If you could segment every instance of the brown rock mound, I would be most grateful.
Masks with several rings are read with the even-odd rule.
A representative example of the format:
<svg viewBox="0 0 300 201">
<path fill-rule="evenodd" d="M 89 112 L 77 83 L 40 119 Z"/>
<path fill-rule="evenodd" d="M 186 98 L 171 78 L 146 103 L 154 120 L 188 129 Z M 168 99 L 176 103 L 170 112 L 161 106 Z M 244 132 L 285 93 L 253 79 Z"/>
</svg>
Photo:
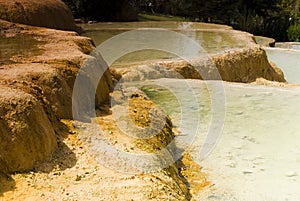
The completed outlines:
<svg viewBox="0 0 300 201">
<path fill-rule="evenodd" d="M 84 126 L 85 130 L 80 130 L 78 136 L 88 150 L 87 152 L 95 157 L 100 163 L 116 171 L 112 174 L 99 173 L 105 175 L 101 181 L 102 185 L 97 191 L 103 200 L 172 200 L 180 201 L 189 200 L 191 196 L 187 187 L 183 182 L 179 168 L 175 162 L 174 155 L 176 148 L 174 141 L 175 136 L 172 130 L 173 126 L 170 118 L 166 116 L 163 110 L 149 99 L 143 92 L 136 88 L 130 88 L 119 91 L 121 103 L 125 105 L 117 105 L 111 109 L 119 112 L 114 118 L 111 114 L 96 118 L 96 122 L 100 124 L 101 129 L 90 124 L 75 123 L 80 127 Z M 106 140 L 110 144 L 125 155 L 106 155 L 107 153 L 99 151 L 97 142 Z M 126 129 L 120 129 L 120 126 L 115 122 L 124 122 Z M 147 129 L 151 130 L 151 136 L 147 135 Z M 129 114 L 124 113 L 124 108 L 128 109 Z M 125 106 L 127 102 L 123 100 L 128 100 L 129 108 Z M 148 154 L 154 154 L 153 157 L 147 157 Z M 121 179 L 127 177 L 128 174 L 129 178 Z M 147 138 L 139 138 L 143 136 Z M 137 175 L 134 177 L 129 175 Z M 119 176 L 117 172 L 121 173 Z M 116 192 L 117 195 L 113 196 Z M 92 136 L 93 140 L 90 140 Z"/>
<path fill-rule="evenodd" d="M 49 28 L 65 30 L 76 30 L 75 22 L 72 14 L 68 7 L 60 0 L 4 0 L 0 0 L 0 18 L 8 21 L 17 23 Z"/>
<path fill-rule="evenodd" d="M 3 63 L 0 62 L 0 172 L 10 172 L 31 170 L 35 162 L 46 160 L 56 148 L 61 127 L 60 120 L 64 118 L 72 119 L 72 91 L 75 80 L 81 66 L 88 61 L 92 61 L 90 65 L 98 65 L 102 57 L 96 54 L 92 56 L 88 54 L 94 49 L 92 41 L 87 38 L 77 36 L 75 32 L 68 32 L 51 29 L 37 28 L 33 28 L 29 26 L 14 24 L 0 20 L 0 27 L 5 27 L 0 34 L 0 40 L 11 39 L 12 43 L 8 43 L 2 50 L 5 53 L 10 48 L 14 48 L 15 43 L 19 44 L 18 38 L 26 40 L 30 39 L 33 44 L 27 47 L 27 52 L 34 52 L 35 49 L 39 50 L 33 54 L 29 54 L 21 51 L 13 54 L 9 54 Z M 96 93 L 97 101 L 97 106 L 99 106 L 108 100 L 111 86 L 111 77 L 107 70 L 99 83 L 94 83 L 93 87 L 99 87 Z M 21 40 L 20 46 L 24 45 Z M 85 100 L 85 96 L 81 99 Z"/>
<path fill-rule="evenodd" d="M 7 172 L 18 170 L 21 171 L 31 168 L 36 161 L 42 160 L 50 156 L 52 152 L 57 146 L 56 137 L 53 128 L 44 111 L 40 103 L 32 96 L 21 91 L 8 88 L 9 87 L 0 87 L 0 125 L 1 129 L 0 142 L 0 170 Z"/>
<path fill-rule="evenodd" d="M 247 48 L 227 53 L 223 55 L 213 57 L 212 60 L 217 68 L 221 76 L 224 81 L 235 82 L 242 82 L 247 83 L 255 81 L 258 78 L 264 78 L 271 81 L 285 82 L 284 76 L 282 71 L 276 65 L 269 62 L 265 51 L 257 47 Z"/>
<path fill-rule="evenodd" d="M 188 79 L 223 80 L 223 81 L 248 83 L 253 82 L 258 78 L 263 78 L 271 81 L 286 82 L 282 71 L 276 65 L 269 62 L 265 51 L 258 46 L 254 46 L 230 51 L 226 53 L 204 58 L 194 59 L 190 61 L 174 59 L 149 63 L 148 65 L 126 66 L 113 69 L 113 73 L 120 77 L 122 74 L 125 81 L 132 81 L 159 78 L 165 77 L 172 78 L 178 77 L 178 74 L 174 74 L 174 71 L 180 74 L 183 78 Z"/>
<path fill-rule="evenodd" d="M 72 91 L 62 76 L 58 74 L 56 70 L 49 65 L 43 64 L 34 63 L 29 65 L 27 64 L 18 64 L 4 65 L 0 71 L 0 83 L 4 85 L 10 85 L 10 88 L 19 89 L 23 91 L 32 95 L 39 100 L 47 113 L 50 120 L 54 123 L 56 118 L 72 118 L 72 114 L 71 101 Z"/>
</svg>

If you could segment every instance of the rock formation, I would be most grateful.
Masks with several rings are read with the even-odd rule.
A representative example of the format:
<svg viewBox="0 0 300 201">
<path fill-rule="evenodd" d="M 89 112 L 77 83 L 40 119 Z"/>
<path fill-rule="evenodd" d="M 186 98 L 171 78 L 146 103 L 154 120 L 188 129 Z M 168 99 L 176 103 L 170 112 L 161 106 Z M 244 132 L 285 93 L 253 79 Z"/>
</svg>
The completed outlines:
<svg viewBox="0 0 300 201">
<path fill-rule="evenodd" d="M 67 118 L 72 119 L 72 92 L 75 79 L 79 70 L 83 63 L 90 60 L 95 61 L 101 60 L 100 55 L 95 55 L 95 57 L 89 55 L 94 48 L 92 41 L 88 38 L 80 37 L 75 33 L 41 28 L 35 28 L 23 25 L 12 25 L 10 22 L 0 21 L 0 25 L 3 29 L 0 35 L 0 40 L 7 37 L 11 38 L 35 36 L 35 40 L 41 41 L 36 48 L 40 49 L 37 54 L 29 55 L 25 55 L 21 52 L 18 54 L 6 59 L 9 61 L 2 64 L 0 70 L 0 80 L 1 90 L 9 92 L 1 94 L 1 105 L 0 124 L 4 126 L 0 126 L 0 171 L 9 172 L 28 170 L 32 168 L 35 162 L 47 159 L 56 148 L 56 138 L 54 132 L 59 133 L 59 129 L 60 119 Z M 96 96 L 98 105 L 108 101 L 110 89 L 112 84 L 110 75 L 107 70 L 99 83 Z"/>
<path fill-rule="evenodd" d="M 135 88 L 131 88 L 122 92 L 120 90 L 122 102 L 130 101 L 128 107 L 121 104 L 111 108 L 116 111 L 116 116 L 110 114 L 99 117 L 95 120 L 100 126 L 77 122 L 77 127 L 82 127 L 86 128 L 78 131 L 78 136 L 88 150 L 87 152 L 93 156 L 104 166 L 112 170 L 117 171 L 112 175 L 107 175 L 103 178 L 103 186 L 107 185 L 104 181 L 110 176 L 117 184 L 112 185 L 120 192 L 114 199 L 111 195 L 113 188 L 108 189 L 106 188 L 98 190 L 103 200 L 152 200 L 150 199 L 162 200 L 166 198 L 169 200 L 189 200 L 190 196 L 189 191 L 182 179 L 179 168 L 175 162 L 173 154 L 177 151 L 174 141 L 175 136 L 172 130 L 173 126 L 170 118 L 166 116 L 162 109 L 154 103 L 142 92 Z M 147 138 L 136 138 L 144 133 L 140 131 L 147 129 L 158 132 L 151 132 L 151 136 Z M 120 128 L 117 122 L 122 122 L 128 124 L 133 124 L 134 128 Z M 106 141 L 108 146 L 112 144 L 114 148 L 101 152 L 101 149 L 105 147 L 102 141 Z M 163 125 L 159 131 L 157 124 Z M 128 110 L 129 118 L 123 109 Z M 154 157 L 146 157 L 151 153 Z M 118 187 L 123 185 L 128 187 L 122 188 Z M 135 184 L 129 181 L 135 180 Z M 111 149 L 118 150 L 117 153 Z M 120 171 L 120 175 L 115 174 Z M 129 177 L 126 179 L 121 179 L 124 177 Z M 136 175 L 132 177 L 129 175 Z"/>
<path fill-rule="evenodd" d="M 193 59 L 189 61 L 177 59 L 165 60 L 154 62 L 149 62 L 149 64 L 139 65 L 125 65 L 121 67 L 117 67 L 112 70 L 114 76 L 120 78 L 123 74 L 123 79 L 126 81 L 133 81 L 149 79 L 163 78 L 178 78 L 178 75 L 183 76 L 180 78 L 193 79 L 218 80 L 233 82 L 241 82 L 248 83 L 253 82 L 258 78 L 264 78 L 271 81 L 285 82 L 283 72 L 276 65 L 269 63 L 267 56 L 264 50 L 255 45 L 250 47 L 244 48 L 229 51 L 226 53 L 214 55 L 208 57 L 197 59 Z"/>
<path fill-rule="evenodd" d="M 0 170 L 5 172 L 16 171 L 16 170 L 20 171 L 27 170 L 33 167 L 33 166 L 36 161 L 43 160 L 51 155 L 57 146 L 56 137 L 51 124 L 40 102 L 31 95 L 20 90 L 16 90 L 6 87 L 0 86 L 0 126 L 1 124 L 0 133 Z"/>
<path fill-rule="evenodd" d="M 72 13 L 66 5 L 60 0 L 4 0 L 0 0 L 0 18 L 11 22 L 30 25 L 35 26 L 44 27 L 63 30 L 76 30 L 76 28 Z"/>
<path fill-rule="evenodd" d="M 25 54 L 21 52 L 6 59 L 0 66 L 0 172 L 9 173 L 19 171 L 31 170 L 37 162 L 44 161 L 43 165 L 34 167 L 43 172 L 50 172 L 50 174 L 37 174 L 39 180 L 47 180 L 47 185 L 34 183 L 40 187 L 33 189 L 36 195 L 32 195 L 28 192 L 11 192 L 12 195 L 4 198 L 12 199 L 19 195 L 38 199 L 51 191 L 50 197 L 72 199 L 102 198 L 106 200 L 122 200 L 126 199 L 145 200 L 191 200 L 190 190 L 182 177 L 180 168 L 176 162 L 153 173 L 145 172 L 133 176 L 114 172 L 114 168 L 110 168 L 101 164 L 96 158 L 102 153 L 90 154 L 89 142 L 84 140 L 85 135 L 90 135 L 94 138 L 104 138 L 117 147 L 127 153 L 157 153 L 169 144 L 173 145 L 165 152 L 172 158 L 176 144 L 171 144 L 175 137 L 170 119 L 163 114 L 161 110 L 152 110 L 156 105 L 140 92 L 132 94 L 128 110 L 130 119 L 119 116 L 123 120 L 128 121 L 132 119 L 135 124 L 143 128 L 155 123 L 163 124 L 161 131 L 148 139 L 138 139 L 124 134 L 118 127 L 115 120 L 109 112 L 104 115 L 94 119 L 103 127 L 101 131 L 97 130 L 90 130 L 89 124 L 80 123 L 76 124 L 69 120 L 73 118 L 72 109 L 72 98 L 73 88 L 77 74 L 82 66 L 87 65 L 101 68 L 105 71 L 98 84 L 93 82 L 93 74 L 86 74 L 86 80 L 96 92 L 96 106 L 101 106 L 109 100 L 109 94 L 113 85 L 110 72 L 106 68 L 100 54 L 93 51 L 95 47 L 91 39 L 79 36 L 75 33 L 15 24 L 0 20 L 0 40 L 9 38 L 30 37 L 36 42 L 30 46 L 38 50 L 33 54 Z M 284 81 L 281 71 L 269 63 L 263 50 L 256 46 L 252 46 L 248 48 L 235 50 L 222 55 L 215 55 L 208 59 L 196 60 L 191 65 L 185 61 L 176 60 L 153 63 L 154 69 L 143 66 L 134 67 L 112 71 L 119 79 L 123 74 L 125 79 L 132 80 L 150 77 L 159 77 L 162 73 L 167 77 L 179 76 L 173 70 L 180 73 L 182 77 L 200 79 L 204 76 L 208 79 L 215 79 L 215 72 L 210 68 L 215 66 L 224 81 L 252 82 L 259 77 L 279 81 Z M 63 152 L 61 137 L 61 119 L 70 119 L 65 121 L 70 123 L 69 146 L 72 151 Z M 63 164 L 70 159 L 70 153 L 79 158 L 78 164 L 67 165 L 68 171 L 47 169 L 47 163 L 51 167 L 57 165 L 56 160 Z M 18 6 L 23 9 L 28 8 L 25 0 L 18 2 L 0 0 L 2 7 L 13 5 L 5 8 L 13 10 Z M 83 102 L 94 101 L 85 95 L 85 90 L 78 94 Z M 205 177 L 193 177 L 203 186 L 209 185 Z M 58 181 L 55 174 L 60 174 L 62 189 L 55 186 L 57 182 L 51 183 L 52 179 Z M 78 125 L 87 133 L 82 135 L 73 127 Z M 54 160 L 45 161 L 58 148 L 59 152 L 54 156 Z M 163 160 L 155 160 L 156 164 L 148 164 L 152 166 L 166 164 Z M 65 188 L 80 195 L 74 194 L 72 198 L 65 192 Z M 154 121 L 149 121 L 150 111 L 154 112 Z M 15 10 L 16 16 L 25 14 Z M 187 167 L 182 166 L 186 175 L 190 175 L 186 171 Z M 43 8 L 39 8 L 37 12 L 46 12 Z M 47 27 L 57 28 L 61 25 L 52 25 Z M 36 16 L 24 11 L 26 16 Z M 47 2 L 52 5 L 49 0 L 43 1 L 40 5 Z M 47 26 L 43 22 L 36 26 Z M 172 70 L 165 70 L 163 66 L 168 67 Z M 132 77 L 128 72 L 135 72 Z M 26 185 L 22 185 L 26 189 L 30 188 Z M 96 185 L 90 190 L 90 185 Z M 29 1 L 33 4 L 38 1 Z M 193 171 L 200 168 L 196 166 Z M 86 181 L 78 183 L 81 179 Z M 5 12 L 9 19 L 9 13 Z M 83 173 L 78 175 L 79 170 Z"/>
</svg>

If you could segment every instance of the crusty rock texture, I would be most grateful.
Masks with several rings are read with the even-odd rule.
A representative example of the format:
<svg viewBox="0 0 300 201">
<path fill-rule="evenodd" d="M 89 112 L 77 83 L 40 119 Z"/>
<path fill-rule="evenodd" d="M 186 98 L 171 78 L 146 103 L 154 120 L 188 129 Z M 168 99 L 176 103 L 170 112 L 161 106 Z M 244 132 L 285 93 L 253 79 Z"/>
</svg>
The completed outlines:
<svg viewBox="0 0 300 201">
<path fill-rule="evenodd" d="M 60 0 L 0 0 L 0 19 L 3 19 L 12 22 L 30 25 L 35 26 L 44 27 L 63 30 L 76 30 L 74 19 L 72 13 L 66 5 Z"/>
<path fill-rule="evenodd" d="M 212 57 L 212 61 L 217 68 L 221 76 L 223 81 L 238 82 L 242 82 L 247 83 L 255 81 L 258 78 L 264 78 L 271 81 L 285 82 L 284 76 L 282 71 L 274 64 L 269 63 L 265 51 L 260 48 L 256 47 L 252 47 L 250 48 L 246 48 L 239 50 L 234 51 L 218 56 Z"/>
<path fill-rule="evenodd" d="M 6 172 L 17 171 L 15 170 L 22 171 L 32 168 L 36 161 L 43 160 L 51 155 L 57 146 L 56 137 L 51 124 L 42 106 L 37 99 L 36 99 L 31 95 L 19 90 L 15 90 L 10 88 L 1 86 L 0 89 L 0 131 L 1 129 L 0 138 L 0 170 Z"/>
<path fill-rule="evenodd" d="M 125 152 L 130 153 L 150 153 L 158 151 L 165 147 L 173 141 L 174 135 L 171 120 L 163 114 L 161 110 L 141 92 L 134 92 L 131 98 L 129 108 L 130 119 L 137 125 L 142 127 L 153 126 L 149 120 L 149 111 L 155 108 L 154 121 L 163 125 L 162 130 L 155 135 L 148 139 L 138 139 L 129 136 L 118 128 L 109 108 L 104 105 L 109 99 L 109 94 L 112 87 L 112 79 L 109 71 L 105 71 L 99 83 L 92 82 L 91 86 L 96 88 L 96 105 L 103 107 L 100 117 L 93 119 L 101 126 L 102 130 L 91 130 L 91 124 L 82 122 L 72 121 L 72 100 L 73 86 L 80 67 L 84 66 L 105 67 L 104 62 L 99 54 L 93 51 L 93 42 L 88 38 L 80 37 L 74 33 L 19 25 L 0 20 L 1 31 L 0 40 L 6 38 L 30 37 L 39 42 L 29 47 L 40 50 L 33 54 L 28 54 L 22 51 L 5 59 L 0 65 L 0 199 L 9 200 L 39 200 L 45 198 L 53 200 L 149 200 L 191 200 L 190 190 L 181 174 L 181 168 L 186 170 L 190 169 L 183 164 L 179 166 L 174 162 L 155 172 L 142 172 L 134 175 L 113 171 L 120 166 L 111 167 L 98 160 L 98 154 L 91 151 L 90 142 L 83 139 L 85 135 L 80 132 L 82 128 L 87 135 L 103 138 Z M 203 175 L 197 179 L 202 181 L 201 186 L 206 185 L 206 179 Z M 168 150 L 171 158 L 175 148 L 175 143 Z M 21 171 L 32 170 L 26 173 L 17 173 L 7 176 L 11 172 Z M 85 74 L 87 82 L 95 75 Z M 87 102 L 84 92 L 82 92 L 82 100 Z M 158 161 L 158 166 L 166 164 L 162 161 Z M 114 157 L 109 159 L 114 162 Z"/>
<path fill-rule="evenodd" d="M 36 165 L 32 172 L 24 174 L 14 174 L 8 179 L 0 174 L 0 182 L 2 189 L 0 189 L 0 200 L 2 195 L 5 200 L 39 200 L 43 199 L 60 200 L 90 200 L 94 201 L 103 200 L 113 201 L 122 200 L 163 200 L 178 201 L 193 200 L 192 196 L 189 192 L 193 189 L 197 191 L 210 184 L 206 179 L 206 175 L 200 172 L 201 167 L 191 163 L 190 159 L 184 160 L 182 164 L 171 164 L 170 166 L 155 172 L 146 172 L 138 174 L 130 174 L 122 172 L 123 166 L 121 164 L 128 165 L 127 160 L 123 161 L 120 165 L 112 167 L 103 160 L 99 160 L 99 155 L 104 154 L 100 152 L 92 153 L 91 146 L 97 145 L 97 140 L 106 141 L 113 144 L 118 149 L 124 151 L 124 153 L 139 154 L 144 154 L 156 152 L 167 146 L 175 137 L 172 131 L 172 124 L 169 118 L 160 118 L 154 119 L 164 124 L 163 130 L 149 139 L 139 140 L 121 131 L 116 124 L 112 114 L 109 111 L 94 119 L 96 124 L 100 125 L 100 129 L 90 124 L 74 121 L 66 120 L 62 121 L 69 127 L 70 131 L 58 146 L 58 148 L 51 160 Z M 140 92 L 134 91 L 130 100 L 128 111 L 131 118 L 136 125 L 144 127 L 150 125 L 149 118 L 149 112 L 154 106 L 156 110 L 161 110 L 150 100 Z M 121 161 L 112 155 L 107 157 L 107 161 L 111 163 L 115 161 Z M 190 176 L 195 182 L 188 187 L 185 182 Z M 184 169 L 184 180 L 181 173 Z M 94 140 L 87 140 L 90 136 Z M 160 164 L 164 166 L 163 159 Z M 149 168 L 153 164 L 148 164 Z M 128 118 L 125 121 L 130 122 Z"/>
<path fill-rule="evenodd" d="M 190 200 L 189 190 L 184 183 L 179 169 L 173 157 L 176 147 L 174 141 L 173 125 L 169 117 L 154 103 L 142 92 L 137 89 L 126 90 L 121 96 L 130 102 L 128 107 L 119 105 L 113 106 L 112 111 L 115 111 L 115 115 L 108 114 L 101 117 L 96 118 L 95 122 L 101 126 L 99 128 L 89 124 L 82 124 L 78 121 L 76 127 L 85 127 L 82 129 L 78 130 L 78 136 L 88 150 L 87 152 L 93 156 L 104 166 L 119 173 L 114 175 L 108 174 L 102 179 L 102 187 L 97 190 L 103 200 L 175 200 Z M 100 152 L 99 144 L 104 141 L 113 145 L 116 150 L 126 155 L 113 154 L 113 150 Z M 139 129 L 150 129 L 152 135 L 143 139 L 140 135 L 146 134 Z M 136 127 L 129 127 L 123 128 L 116 122 L 122 122 L 128 124 L 133 123 Z M 149 159 L 147 154 L 153 154 L 157 156 Z M 166 148 L 164 154 L 157 153 Z M 157 124 L 162 125 L 161 129 L 157 129 Z M 144 164 L 143 169 L 139 164 Z M 113 188 L 105 188 L 110 185 Z M 112 191 L 120 192 L 116 194 Z M 128 153 L 129 158 L 125 157 Z M 128 117 L 126 111 L 129 111 Z M 137 157 L 140 160 L 136 161 Z M 170 161 L 166 160 L 167 157 Z"/>
<path fill-rule="evenodd" d="M 89 55 L 94 48 L 92 41 L 84 37 L 80 37 L 75 33 L 42 28 L 31 27 L 24 25 L 12 25 L 12 23 L 0 20 L 1 33 L 0 34 L 0 40 L 22 38 L 26 39 L 32 37 L 35 42 L 34 49 L 39 49 L 36 54 L 26 54 L 32 50 L 29 50 L 12 55 L 0 64 L 0 89 L 6 90 L 10 93 L 1 93 L 1 113 L 0 124 L 6 126 L 0 126 L 0 159 L 1 163 L 0 168 L 0 172 L 11 172 L 29 170 L 32 168 L 35 162 L 44 160 L 49 157 L 56 148 L 56 139 L 54 132 L 59 133 L 60 120 L 65 118 L 72 119 L 72 93 L 75 80 L 80 68 L 88 61 L 95 61 L 90 65 L 95 65 L 102 61 L 100 54 Z M 108 71 L 105 71 L 99 83 L 93 83 L 95 88 L 99 88 L 96 92 L 96 107 L 108 101 L 112 83 L 111 77 Z M 100 68 L 105 66 L 97 65 Z M 11 113 L 15 115 L 7 115 Z M 8 43 L 8 46 L 13 44 Z"/>
<path fill-rule="evenodd" d="M 125 65 L 121 67 L 117 67 L 112 69 L 114 77 L 121 79 L 121 76 L 124 81 L 132 81 L 161 78 L 180 78 L 193 79 L 216 80 L 220 80 L 232 82 L 239 82 L 248 83 L 253 82 L 258 78 L 263 78 L 271 81 L 286 82 L 282 71 L 274 64 L 268 61 L 265 51 L 257 46 L 253 46 L 251 47 L 233 50 L 223 54 L 214 55 L 210 57 L 195 59 L 189 61 L 177 59 L 160 61 L 142 65 Z"/>
</svg>

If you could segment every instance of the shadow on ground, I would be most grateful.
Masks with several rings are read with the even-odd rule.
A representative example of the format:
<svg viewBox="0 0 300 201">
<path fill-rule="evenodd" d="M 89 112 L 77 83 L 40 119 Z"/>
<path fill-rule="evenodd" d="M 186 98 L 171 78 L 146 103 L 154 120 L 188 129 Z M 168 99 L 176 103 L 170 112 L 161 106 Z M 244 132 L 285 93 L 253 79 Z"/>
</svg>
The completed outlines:
<svg viewBox="0 0 300 201">
<path fill-rule="evenodd" d="M 57 134 L 57 139 L 58 147 L 49 160 L 41 162 L 37 162 L 32 170 L 29 170 L 32 172 L 36 172 L 49 173 L 55 170 L 59 170 L 62 171 L 68 168 L 70 168 L 76 165 L 77 161 L 75 153 L 64 143 L 64 139 L 68 136 L 69 132 L 68 128 L 64 125 L 62 124 L 58 126 L 59 134 Z M 14 191 L 16 188 L 17 184 L 13 177 L 14 177 L 12 172 L 12 174 L 5 174 L 0 172 L 0 200 L 2 200 L 1 197 L 3 197 L 5 192 Z M 22 174 L 26 175 L 29 174 L 29 171 L 27 172 L 18 172 L 14 174 Z"/>
<path fill-rule="evenodd" d="M 64 170 L 72 167 L 76 165 L 77 159 L 75 153 L 62 141 L 68 136 L 69 130 L 66 125 L 65 125 L 61 123 L 59 126 L 60 133 L 58 134 L 57 135 L 57 139 L 58 147 L 50 160 L 44 162 L 40 162 L 36 164 L 33 170 L 36 172 L 40 172 L 49 173 L 54 170 Z"/>
<path fill-rule="evenodd" d="M 16 185 L 16 183 L 13 178 L 9 175 L 1 173 L 0 174 L 0 198 L 2 197 L 5 192 L 14 190 Z"/>
</svg>

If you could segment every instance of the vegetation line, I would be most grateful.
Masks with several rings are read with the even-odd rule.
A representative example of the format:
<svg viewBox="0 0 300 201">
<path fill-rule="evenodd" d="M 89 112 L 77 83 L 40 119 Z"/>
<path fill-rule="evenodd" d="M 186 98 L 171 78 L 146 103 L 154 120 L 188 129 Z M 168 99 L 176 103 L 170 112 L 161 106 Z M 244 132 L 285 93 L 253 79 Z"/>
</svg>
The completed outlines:
<svg viewBox="0 0 300 201">
<path fill-rule="evenodd" d="M 274 38 L 278 41 L 300 41 L 300 0 L 209 0 L 211 1 L 203 0 L 114 0 L 108 1 L 88 0 L 63 0 L 71 9 L 75 17 L 89 21 L 135 21 L 139 20 L 143 21 L 147 20 L 156 21 L 196 21 L 216 23 L 229 25 L 241 30 L 249 32 L 256 35 L 260 35 Z"/>
</svg>

